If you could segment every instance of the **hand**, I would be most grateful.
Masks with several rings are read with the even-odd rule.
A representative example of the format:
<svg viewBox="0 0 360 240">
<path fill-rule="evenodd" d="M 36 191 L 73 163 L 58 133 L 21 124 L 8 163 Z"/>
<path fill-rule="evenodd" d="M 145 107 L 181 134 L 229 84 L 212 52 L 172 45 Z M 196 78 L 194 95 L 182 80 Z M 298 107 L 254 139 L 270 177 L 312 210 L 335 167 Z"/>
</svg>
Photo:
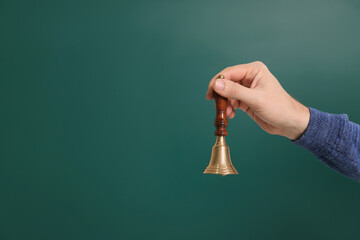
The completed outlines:
<svg viewBox="0 0 360 240">
<path fill-rule="evenodd" d="M 224 69 L 213 77 L 209 84 L 206 98 L 209 100 L 214 97 L 213 92 L 214 91 L 228 99 L 228 105 L 226 111 L 227 116 L 232 119 L 235 115 L 235 109 L 239 108 L 246 113 L 265 131 L 271 134 L 284 136 L 292 140 L 298 139 L 303 133 L 307 127 L 309 122 L 310 114 L 309 108 L 294 99 L 285 91 L 277 80 L 263 63 L 258 61 L 250 63 L 232 66 Z M 219 74 L 225 75 L 225 79 L 216 79 Z"/>
</svg>

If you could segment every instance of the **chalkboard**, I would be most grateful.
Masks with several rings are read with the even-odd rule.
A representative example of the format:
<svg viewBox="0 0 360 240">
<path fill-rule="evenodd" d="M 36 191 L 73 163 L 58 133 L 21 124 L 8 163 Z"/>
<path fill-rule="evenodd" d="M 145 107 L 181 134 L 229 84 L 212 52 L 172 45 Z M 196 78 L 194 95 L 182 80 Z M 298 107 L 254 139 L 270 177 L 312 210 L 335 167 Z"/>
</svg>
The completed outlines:
<svg viewBox="0 0 360 240">
<path fill-rule="evenodd" d="M 234 119 L 229 121 L 227 141 L 231 151 L 231 159 L 239 174 L 235 176 L 204 175 L 203 171 L 209 162 L 212 147 L 215 142 L 214 127 L 215 110 L 212 102 L 205 99 L 207 84 L 214 75 L 226 67 L 258 60 L 264 62 L 289 93 L 305 105 L 331 113 L 346 113 L 352 121 L 360 123 L 359 99 L 360 77 L 360 5 L 358 1 L 264 1 L 195 1 L 76 1 L 1 1 L 0 6 L 0 127 L 0 239 L 200 239 L 300 239 L 353 239 L 358 237 L 360 206 L 359 183 L 341 175 L 327 167 L 311 154 L 285 138 L 264 133 L 245 113 L 239 111 Z"/>
</svg>

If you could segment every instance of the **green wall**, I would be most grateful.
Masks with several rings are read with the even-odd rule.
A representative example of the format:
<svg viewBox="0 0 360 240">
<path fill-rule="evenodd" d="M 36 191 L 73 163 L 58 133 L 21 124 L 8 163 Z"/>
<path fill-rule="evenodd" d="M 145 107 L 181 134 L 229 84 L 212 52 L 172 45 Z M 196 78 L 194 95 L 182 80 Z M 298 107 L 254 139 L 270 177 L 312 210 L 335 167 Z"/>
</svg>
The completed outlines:
<svg viewBox="0 0 360 240">
<path fill-rule="evenodd" d="M 360 123 L 359 99 L 360 79 L 360 3 L 354 0 L 334 1 L 264 1 L 257 0 L 237 1 L 0 1 L 0 239 L 252 239 L 353 239 L 358 237 L 360 209 L 360 184 L 329 169 L 312 155 L 285 138 L 266 134 L 241 111 L 229 124 L 227 141 L 231 150 L 231 158 L 240 175 L 225 177 L 201 174 L 209 161 L 211 149 L 215 141 L 213 123 L 215 115 L 213 103 L 204 99 L 209 79 L 225 67 L 257 60 L 265 63 L 291 95 L 308 106 L 332 113 L 347 113 L 352 121 Z"/>
</svg>

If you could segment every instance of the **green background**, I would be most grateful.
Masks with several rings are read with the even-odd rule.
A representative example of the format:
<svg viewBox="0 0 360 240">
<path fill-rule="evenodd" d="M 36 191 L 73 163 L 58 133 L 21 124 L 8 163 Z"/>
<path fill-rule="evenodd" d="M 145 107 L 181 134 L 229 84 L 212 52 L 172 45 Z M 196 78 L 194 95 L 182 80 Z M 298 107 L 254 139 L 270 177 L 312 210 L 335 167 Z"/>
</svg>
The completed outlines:
<svg viewBox="0 0 360 240">
<path fill-rule="evenodd" d="M 215 115 L 213 104 L 204 98 L 209 79 L 225 67 L 257 60 L 263 61 L 290 94 L 308 106 L 332 113 L 347 113 L 351 121 L 360 122 L 358 93 L 360 86 L 360 4 L 357 0 L 333 1 L 193 1 L 4 1 L 0 3 L 0 147 L 0 239 L 276 239 L 348 239 L 358 237 L 360 210 L 360 184 L 329 169 L 311 154 L 283 137 L 270 135 L 262 131 L 248 116 L 241 112 L 229 124 L 227 141 L 231 150 L 231 158 L 240 175 L 225 177 L 201 174 L 209 161 L 211 149 L 215 141 L 213 123 Z"/>
</svg>

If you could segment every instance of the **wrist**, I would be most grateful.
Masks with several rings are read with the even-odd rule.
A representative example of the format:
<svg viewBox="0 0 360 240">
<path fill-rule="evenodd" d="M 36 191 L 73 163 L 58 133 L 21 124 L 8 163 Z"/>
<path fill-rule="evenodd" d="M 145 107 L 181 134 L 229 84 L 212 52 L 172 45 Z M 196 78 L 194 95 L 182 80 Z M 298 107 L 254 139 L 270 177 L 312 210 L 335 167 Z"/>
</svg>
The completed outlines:
<svg viewBox="0 0 360 240">
<path fill-rule="evenodd" d="M 298 102 L 294 100 L 295 102 L 294 106 L 294 110 L 290 118 L 290 126 L 285 136 L 286 137 L 292 140 L 296 140 L 300 138 L 302 136 L 306 129 L 309 123 L 310 117 L 310 112 L 309 108 Z"/>
</svg>

